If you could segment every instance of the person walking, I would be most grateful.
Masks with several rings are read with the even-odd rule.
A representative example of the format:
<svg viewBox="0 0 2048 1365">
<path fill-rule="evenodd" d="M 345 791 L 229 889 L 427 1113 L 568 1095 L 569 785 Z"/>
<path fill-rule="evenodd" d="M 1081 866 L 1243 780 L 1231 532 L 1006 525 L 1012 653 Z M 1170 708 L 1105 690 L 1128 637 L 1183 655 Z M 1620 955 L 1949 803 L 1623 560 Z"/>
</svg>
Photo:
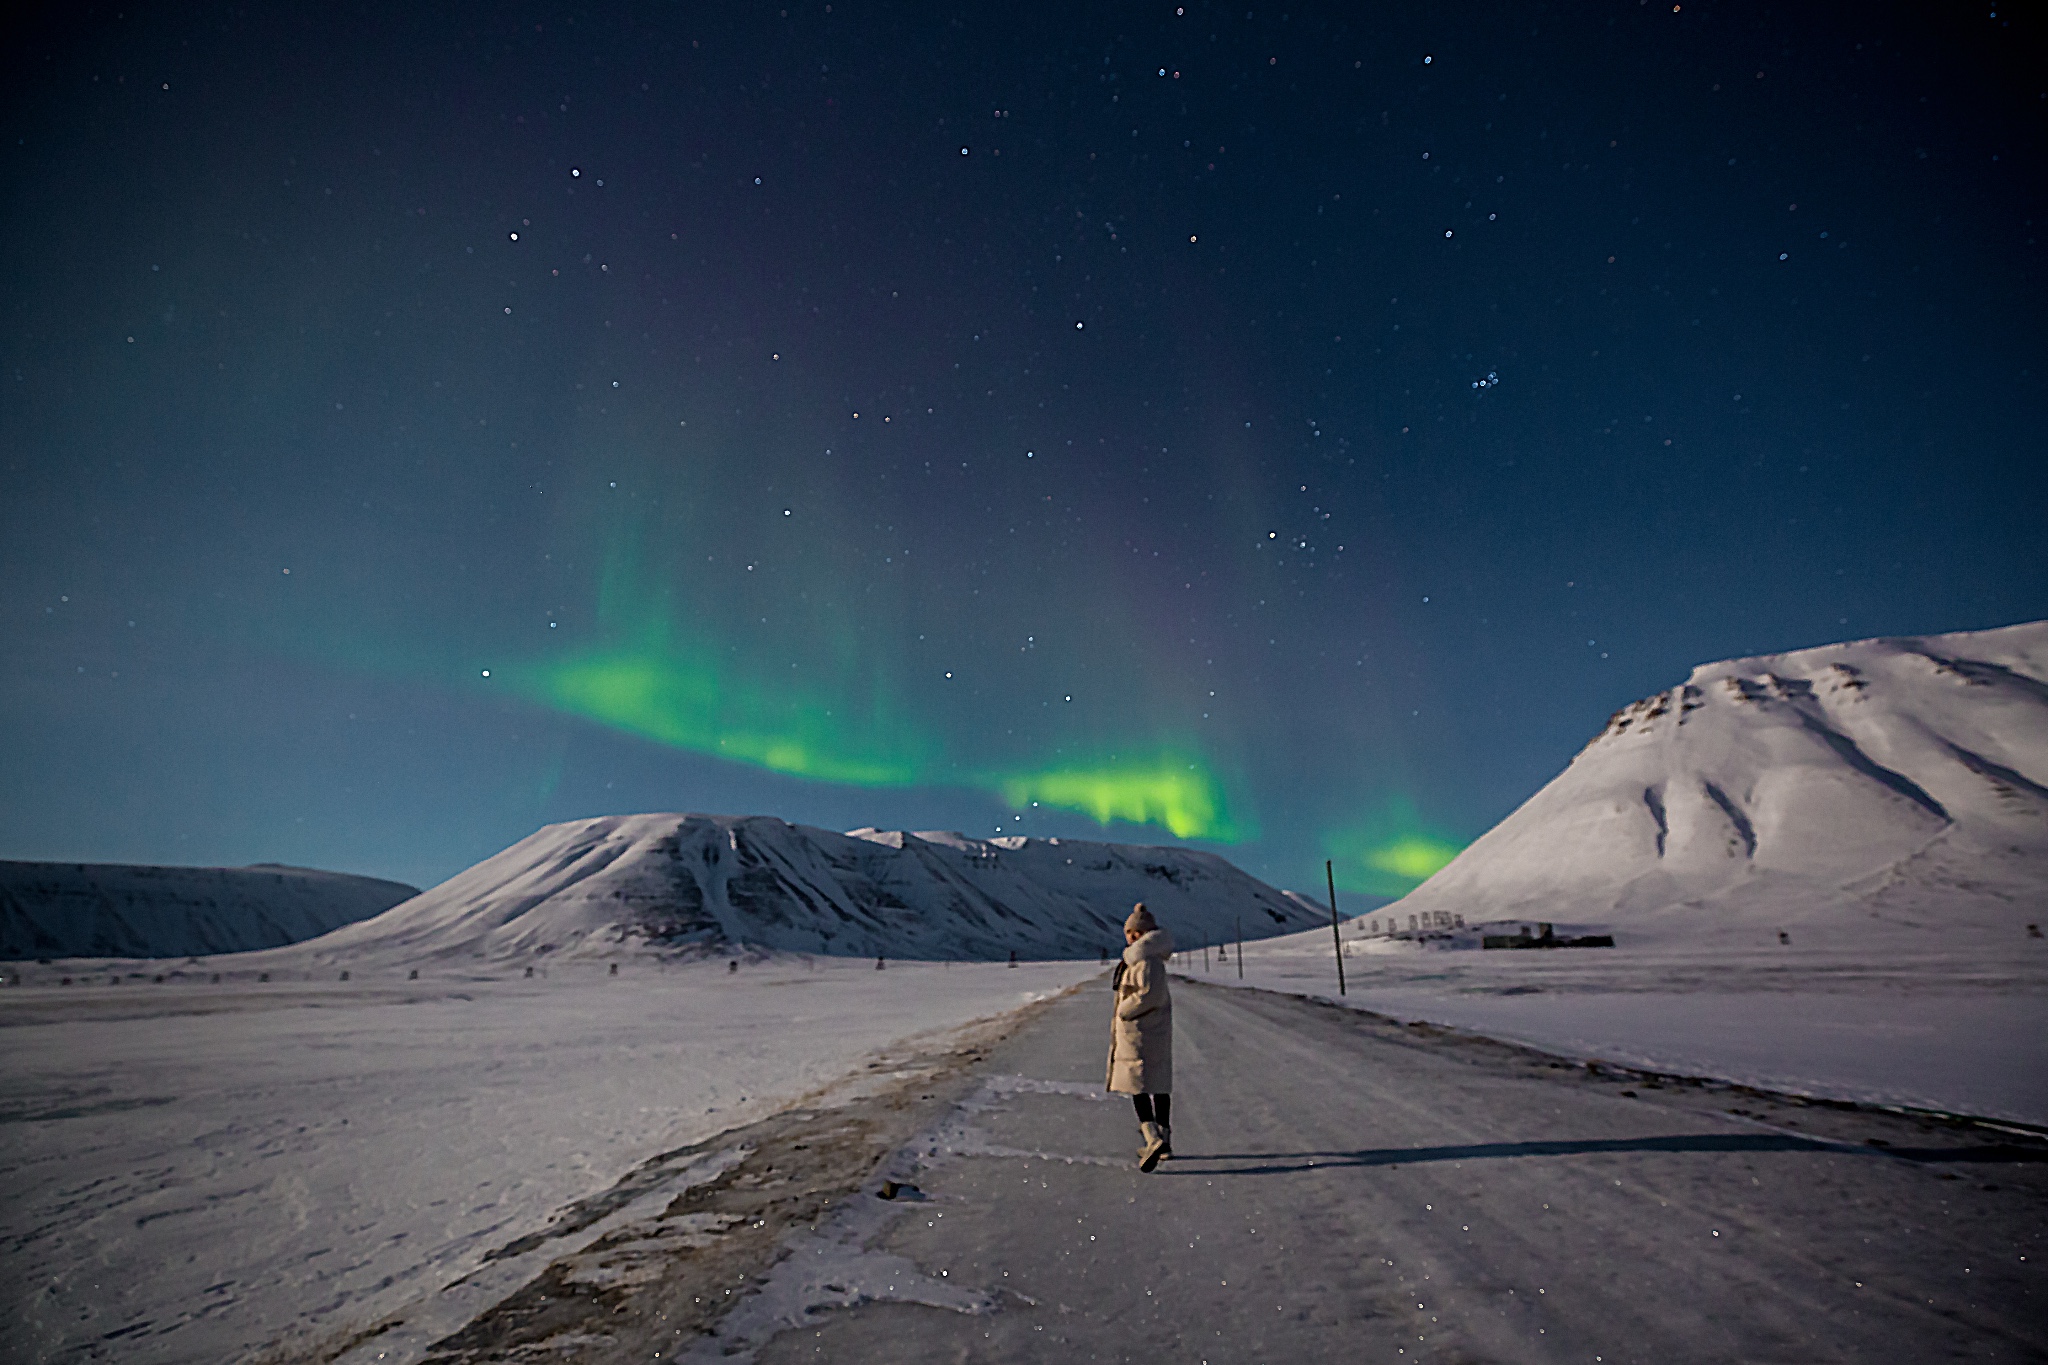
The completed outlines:
<svg viewBox="0 0 2048 1365">
<path fill-rule="evenodd" d="M 1124 927 L 1127 946 L 1113 976 L 1115 1003 L 1105 1089 L 1132 1097 L 1141 1132 L 1140 1169 L 1149 1174 L 1161 1160 L 1171 1156 L 1170 1101 L 1172 1062 L 1172 1006 L 1166 965 L 1173 951 L 1173 942 L 1141 901 L 1135 906 Z"/>
</svg>

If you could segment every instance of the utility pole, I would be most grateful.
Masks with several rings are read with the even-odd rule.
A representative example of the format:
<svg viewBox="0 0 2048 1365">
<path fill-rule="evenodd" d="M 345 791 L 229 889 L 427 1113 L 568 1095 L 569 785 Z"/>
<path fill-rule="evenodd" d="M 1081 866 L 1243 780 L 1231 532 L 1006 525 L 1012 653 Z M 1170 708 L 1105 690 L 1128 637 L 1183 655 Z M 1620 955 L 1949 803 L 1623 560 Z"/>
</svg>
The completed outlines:
<svg viewBox="0 0 2048 1365">
<path fill-rule="evenodd" d="M 1336 957 L 1337 971 L 1341 996 L 1346 994 L 1341 942 L 1336 897 L 1334 886 L 1333 862 L 1326 860 L 1326 876 L 1329 888 L 1333 942 Z"/>
<path fill-rule="evenodd" d="M 1244 966 L 1242 958 L 1243 945 L 1241 916 L 1237 916 L 1235 925 L 1236 935 L 1236 947 L 1237 975 L 1242 981 L 1244 973 Z"/>
</svg>

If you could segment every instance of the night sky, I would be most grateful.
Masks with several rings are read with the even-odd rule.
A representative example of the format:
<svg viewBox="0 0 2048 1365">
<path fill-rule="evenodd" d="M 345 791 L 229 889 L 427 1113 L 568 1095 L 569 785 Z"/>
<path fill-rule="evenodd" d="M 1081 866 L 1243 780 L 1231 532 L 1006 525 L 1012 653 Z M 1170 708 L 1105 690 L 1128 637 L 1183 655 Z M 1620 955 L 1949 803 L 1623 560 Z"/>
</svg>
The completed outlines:
<svg viewBox="0 0 2048 1365">
<path fill-rule="evenodd" d="M 772 814 L 809 823 L 1196 842 L 1281 885 L 1318 889 L 1327 857 L 1358 908 L 1408 888 L 1555 775 L 1614 709 L 1714 659 L 1866 636 L 1985 628 L 2048 615 L 2048 461 L 2042 434 L 2047 80 L 2037 19 L 1968 6 L 1464 5 L 937 6 L 177 5 L 81 10 L 13 34 L 7 64 L 0 373 L 0 857 L 196 863 L 288 862 L 433 882 L 554 820 L 643 809 Z"/>
</svg>

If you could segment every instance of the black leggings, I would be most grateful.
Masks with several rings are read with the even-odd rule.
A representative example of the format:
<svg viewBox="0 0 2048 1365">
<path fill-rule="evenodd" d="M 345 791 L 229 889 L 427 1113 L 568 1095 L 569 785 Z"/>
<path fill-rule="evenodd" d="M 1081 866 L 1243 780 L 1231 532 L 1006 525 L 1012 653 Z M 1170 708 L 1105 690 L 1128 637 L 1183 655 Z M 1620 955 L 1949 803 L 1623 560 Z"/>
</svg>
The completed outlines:
<svg viewBox="0 0 2048 1365">
<path fill-rule="evenodd" d="M 1139 1122 L 1157 1122 L 1163 1126 L 1170 1124 L 1170 1095 L 1165 1093 L 1153 1094 L 1140 1093 L 1132 1097 Z"/>
</svg>

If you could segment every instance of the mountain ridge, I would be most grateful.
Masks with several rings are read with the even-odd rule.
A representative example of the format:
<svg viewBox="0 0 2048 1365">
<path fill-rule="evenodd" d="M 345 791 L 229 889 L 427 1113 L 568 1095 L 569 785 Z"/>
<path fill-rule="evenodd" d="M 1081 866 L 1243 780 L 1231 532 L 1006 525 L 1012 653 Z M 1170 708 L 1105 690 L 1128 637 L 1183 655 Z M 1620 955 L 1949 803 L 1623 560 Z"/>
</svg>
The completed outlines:
<svg viewBox="0 0 2048 1365">
<path fill-rule="evenodd" d="M 163 958 L 251 951 L 301 942 L 378 913 L 419 893 L 416 887 L 382 879 L 270 863 L 238 868 L 0 860 L 0 960 L 93 956 Z"/>
<path fill-rule="evenodd" d="M 823 830 L 764 816 L 654 813 L 597 817 L 551 825 L 383 914 L 281 952 L 314 961 L 572 957 L 635 951 L 720 951 L 747 948 L 824 954 L 946 959 L 1087 958 L 1121 950 L 1121 923 L 1134 902 L 1144 900 L 1187 946 L 1224 941 L 1242 928 L 1248 938 L 1298 930 L 1313 922 L 1305 906 L 1211 853 L 1184 848 L 1014 836 L 981 841 L 949 831 Z"/>
</svg>

